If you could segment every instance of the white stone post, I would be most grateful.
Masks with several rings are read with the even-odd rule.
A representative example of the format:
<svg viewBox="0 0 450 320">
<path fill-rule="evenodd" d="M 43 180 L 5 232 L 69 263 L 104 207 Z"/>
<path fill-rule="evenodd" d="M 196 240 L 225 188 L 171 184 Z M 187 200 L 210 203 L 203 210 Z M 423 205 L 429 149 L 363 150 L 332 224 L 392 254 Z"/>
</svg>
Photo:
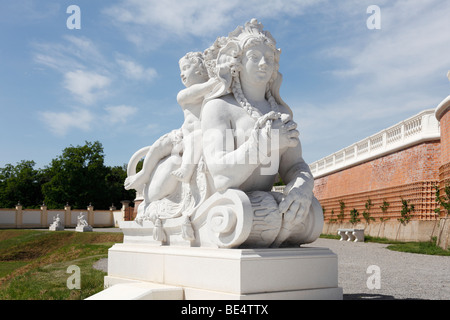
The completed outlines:
<svg viewBox="0 0 450 320">
<path fill-rule="evenodd" d="M 47 228 L 48 226 L 48 217 L 47 206 L 43 203 L 40 208 L 41 212 L 40 213 L 40 221 L 41 227 Z"/>
<path fill-rule="evenodd" d="M 70 227 L 72 223 L 71 216 L 71 207 L 67 202 L 65 206 L 64 205 L 65 219 L 65 227 Z"/>
<path fill-rule="evenodd" d="M 22 226 L 22 206 L 19 201 L 15 208 L 16 210 L 15 220 L 16 228 L 21 228 Z"/>
<path fill-rule="evenodd" d="M 114 227 L 115 226 L 114 219 L 114 212 L 116 209 L 116 208 L 113 203 L 110 208 L 110 226 Z"/>
<path fill-rule="evenodd" d="M 87 206 L 88 216 L 88 225 L 92 225 L 90 226 L 94 227 L 94 208 L 90 203 L 88 207 Z"/>
</svg>

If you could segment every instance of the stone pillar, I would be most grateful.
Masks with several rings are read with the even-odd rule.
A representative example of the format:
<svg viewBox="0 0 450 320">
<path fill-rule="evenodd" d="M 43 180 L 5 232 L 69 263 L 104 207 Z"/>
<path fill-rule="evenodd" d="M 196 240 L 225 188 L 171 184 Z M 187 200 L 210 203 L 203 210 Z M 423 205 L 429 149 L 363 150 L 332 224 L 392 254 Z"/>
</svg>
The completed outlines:
<svg viewBox="0 0 450 320">
<path fill-rule="evenodd" d="M 41 212 L 40 223 L 42 228 L 48 228 L 48 217 L 47 206 L 43 203 L 40 208 Z"/>
<path fill-rule="evenodd" d="M 22 206 L 19 201 L 15 208 L 16 210 L 15 222 L 16 228 L 21 228 L 22 226 Z"/>
<path fill-rule="evenodd" d="M 72 223 L 71 214 L 71 207 L 67 202 L 66 205 L 64 207 L 65 217 L 64 215 L 65 220 L 64 218 L 65 223 L 65 227 L 70 227 Z"/>
<path fill-rule="evenodd" d="M 88 220 L 88 225 L 89 225 L 93 227 L 94 227 L 94 208 L 90 203 L 88 207 L 87 206 L 88 215 L 87 220 L 88 218 L 87 222 Z"/>
<path fill-rule="evenodd" d="M 113 203 L 110 208 L 110 226 L 114 227 L 115 226 L 114 217 L 114 212 L 116 209 L 116 208 Z"/>
<path fill-rule="evenodd" d="M 138 215 L 137 214 L 137 211 L 139 206 L 143 201 L 143 197 L 142 199 L 140 198 L 136 198 L 134 201 L 134 216 Z"/>
<path fill-rule="evenodd" d="M 124 201 L 121 201 L 122 206 L 121 211 L 123 216 L 122 217 L 123 220 L 121 221 L 125 221 L 126 219 L 126 209 L 130 207 L 130 205 L 131 201 L 127 200 L 122 200 Z M 136 206 L 135 209 L 133 210 L 136 210 Z"/>
</svg>

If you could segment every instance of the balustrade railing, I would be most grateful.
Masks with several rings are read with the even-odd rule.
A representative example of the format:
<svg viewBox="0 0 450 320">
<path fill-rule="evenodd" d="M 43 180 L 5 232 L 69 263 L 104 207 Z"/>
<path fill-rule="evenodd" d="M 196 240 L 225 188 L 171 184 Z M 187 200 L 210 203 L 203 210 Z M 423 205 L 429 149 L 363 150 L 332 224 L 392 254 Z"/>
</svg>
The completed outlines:
<svg viewBox="0 0 450 320">
<path fill-rule="evenodd" d="M 435 109 L 430 109 L 421 112 L 414 116 L 369 137 L 353 144 L 350 146 L 310 164 L 310 168 L 315 178 L 319 177 L 374 158 L 379 156 L 400 150 L 407 147 L 427 141 L 440 139 L 440 130 L 439 123 L 435 116 Z"/>
</svg>

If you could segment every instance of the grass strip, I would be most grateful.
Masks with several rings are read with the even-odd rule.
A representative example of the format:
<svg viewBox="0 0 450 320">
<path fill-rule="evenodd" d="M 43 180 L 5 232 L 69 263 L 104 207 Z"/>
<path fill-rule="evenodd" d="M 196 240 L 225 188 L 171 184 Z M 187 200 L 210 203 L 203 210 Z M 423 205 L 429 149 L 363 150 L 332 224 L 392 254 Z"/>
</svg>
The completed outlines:
<svg viewBox="0 0 450 320">
<path fill-rule="evenodd" d="M 123 242 L 123 235 L 119 233 L 102 233 L 98 232 L 84 233 L 69 231 L 49 232 L 51 231 L 21 230 L 0 230 L 0 282 L 0 300 L 76 300 L 83 299 L 103 290 L 103 279 L 106 273 L 92 267 L 95 262 L 102 258 L 106 258 L 108 250 L 114 243 Z M 80 289 L 69 289 L 67 283 L 72 274 L 68 270 L 69 266 L 78 266 L 81 283 Z"/>
</svg>

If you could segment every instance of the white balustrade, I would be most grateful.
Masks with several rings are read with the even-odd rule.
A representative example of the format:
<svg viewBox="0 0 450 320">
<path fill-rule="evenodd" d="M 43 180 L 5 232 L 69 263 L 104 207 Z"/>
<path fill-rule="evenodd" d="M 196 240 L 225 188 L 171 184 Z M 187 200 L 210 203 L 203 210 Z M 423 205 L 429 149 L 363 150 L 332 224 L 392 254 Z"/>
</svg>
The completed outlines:
<svg viewBox="0 0 450 320">
<path fill-rule="evenodd" d="M 440 139 L 440 127 L 435 115 L 435 109 L 428 109 L 414 116 L 375 134 L 335 153 L 314 162 L 310 166 L 313 176 L 317 178 L 362 162 L 370 160 L 382 155 L 388 154 L 427 141 L 436 140 Z"/>
</svg>

